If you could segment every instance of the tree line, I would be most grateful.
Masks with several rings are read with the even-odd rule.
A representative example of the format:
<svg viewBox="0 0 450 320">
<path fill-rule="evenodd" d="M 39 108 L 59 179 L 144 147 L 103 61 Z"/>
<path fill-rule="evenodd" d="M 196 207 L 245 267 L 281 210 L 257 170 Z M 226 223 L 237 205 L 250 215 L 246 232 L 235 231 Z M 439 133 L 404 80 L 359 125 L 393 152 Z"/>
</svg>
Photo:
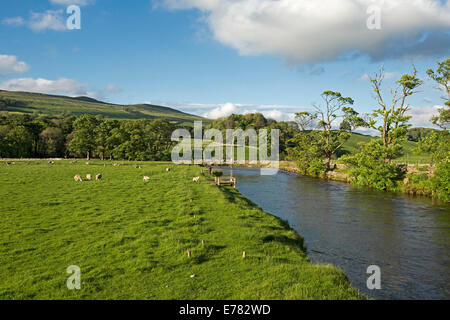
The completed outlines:
<svg viewBox="0 0 450 320">
<path fill-rule="evenodd" d="M 151 161 L 152 160 L 170 160 L 170 155 L 173 144 L 171 140 L 171 134 L 175 128 L 173 124 L 164 119 L 147 120 L 116 120 L 104 119 L 90 115 L 83 115 L 77 118 L 73 116 L 68 117 L 52 118 L 30 115 L 11 116 L 3 115 L 0 119 L 0 158 L 9 158 L 79 157 L 107 159 Z"/>
<path fill-rule="evenodd" d="M 439 114 L 429 120 L 443 130 L 430 130 L 410 131 L 410 117 L 407 113 L 410 109 L 408 98 L 417 93 L 423 81 L 417 77 L 418 71 L 414 68 L 412 73 L 403 75 L 397 80 L 395 88 L 391 88 L 389 97 L 385 96 L 383 88 L 385 73 L 383 68 L 370 79 L 377 106 L 371 113 L 361 115 L 352 108 L 354 101 L 338 92 L 326 91 L 322 94 L 322 104 L 314 106 L 315 112 L 301 112 L 296 114 L 296 120 L 301 131 L 288 142 L 292 146 L 288 148 L 289 157 L 296 161 L 301 173 L 316 176 L 326 176 L 328 171 L 333 170 L 332 159 L 336 159 L 340 150 L 356 128 L 370 128 L 379 131 L 379 138 L 373 139 L 368 143 L 360 143 L 359 152 L 340 157 L 338 161 L 347 165 L 351 183 L 362 186 L 369 186 L 382 190 L 397 190 L 401 181 L 405 178 L 405 172 L 391 161 L 403 155 L 402 142 L 415 137 L 419 141 L 417 153 L 426 152 L 430 154 L 430 163 L 434 168 L 433 176 L 421 175 L 419 182 L 417 176 L 410 176 L 410 185 L 420 185 L 424 193 L 434 194 L 445 199 L 450 199 L 450 172 L 449 168 L 450 152 L 450 140 L 448 131 L 450 120 L 450 59 L 437 63 L 437 68 L 427 70 L 427 75 L 436 82 L 437 86 L 443 93 L 444 107 L 439 110 Z"/>
</svg>

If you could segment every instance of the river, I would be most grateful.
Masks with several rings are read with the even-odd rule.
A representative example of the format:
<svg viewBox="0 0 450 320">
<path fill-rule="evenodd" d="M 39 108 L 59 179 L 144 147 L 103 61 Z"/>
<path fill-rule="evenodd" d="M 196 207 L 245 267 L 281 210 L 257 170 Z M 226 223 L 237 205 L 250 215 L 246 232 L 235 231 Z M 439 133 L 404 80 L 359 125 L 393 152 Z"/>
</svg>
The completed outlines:
<svg viewBox="0 0 450 320">
<path fill-rule="evenodd" d="M 262 176 L 259 169 L 249 169 L 239 168 L 232 171 L 237 180 L 237 188 L 242 194 L 268 212 L 285 220 L 304 238 L 309 258 L 313 263 L 329 263 L 343 270 L 353 285 L 365 294 L 376 299 L 450 299 L 450 205 L 433 203 L 430 199 L 412 197 L 384 192 L 361 190 L 344 183 L 327 181 L 281 172 L 272 176 Z M 367 267 L 371 265 L 378 265 L 381 270 L 381 290 L 368 290 L 366 283 L 368 276 Z"/>
</svg>

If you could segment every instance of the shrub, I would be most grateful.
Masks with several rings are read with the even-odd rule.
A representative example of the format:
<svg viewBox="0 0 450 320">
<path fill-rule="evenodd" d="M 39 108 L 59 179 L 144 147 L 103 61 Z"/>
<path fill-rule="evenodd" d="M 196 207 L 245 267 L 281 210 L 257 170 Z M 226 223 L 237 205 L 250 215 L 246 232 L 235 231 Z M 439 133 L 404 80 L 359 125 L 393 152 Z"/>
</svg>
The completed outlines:
<svg viewBox="0 0 450 320">
<path fill-rule="evenodd" d="M 380 140 L 375 140 L 365 144 L 361 144 L 361 151 L 353 155 L 347 155 L 342 157 L 341 160 L 350 168 L 349 177 L 350 182 L 358 186 L 368 186 L 380 190 L 394 190 L 397 188 L 398 182 L 402 179 L 404 174 L 401 171 L 396 165 L 389 163 L 385 161 L 388 151 L 380 142 Z"/>
</svg>

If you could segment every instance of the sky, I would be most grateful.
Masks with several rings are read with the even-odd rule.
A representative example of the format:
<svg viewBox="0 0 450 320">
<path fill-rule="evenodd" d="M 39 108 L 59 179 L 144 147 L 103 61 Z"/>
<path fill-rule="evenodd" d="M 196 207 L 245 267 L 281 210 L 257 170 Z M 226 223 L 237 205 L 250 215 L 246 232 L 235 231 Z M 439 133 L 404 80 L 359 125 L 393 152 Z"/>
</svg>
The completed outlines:
<svg viewBox="0 0 450 320">
<path fill-rule="evenodd" d="M 411 73 L 415 66 L 424 82 L 417 94 L 409 98 L 413 125 L 431 127 L 429 119 L 443 103 L 440 92 L 424 72 L 450 56 L 450 0 L 152 0 L 123 1 L 119 0 L 0 0 L 0 89 L 91 97 L 118 104 L 153 103 L 172 107 L 190 113 L 215 118 L 235 113 L 258 112 L 276 120 L 291 120 L 296 111 L 312 110 L 312 104 L 320 104 L 322 92 L 326 90 L 338 91 L 355 100 L 354 108 L 362 114 L 377 108 L 369 78 L 383 66 L 387 75 L 383 84 L 385 99 L 390 100 L 389 91 L 403 73 Z M 80 28 L 68 29 L 67 20 L 73 24 L 79 20 L 72 20 L 74 11 L 66 11 L 71 4 L 80 7 Z"/>
</svg>

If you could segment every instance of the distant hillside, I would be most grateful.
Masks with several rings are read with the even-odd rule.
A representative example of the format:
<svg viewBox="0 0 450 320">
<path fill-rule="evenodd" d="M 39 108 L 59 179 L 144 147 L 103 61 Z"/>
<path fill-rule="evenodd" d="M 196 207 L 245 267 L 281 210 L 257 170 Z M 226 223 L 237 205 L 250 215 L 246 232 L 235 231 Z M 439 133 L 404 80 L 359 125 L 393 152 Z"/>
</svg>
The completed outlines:
<svg viewBox="0 0 450 320">
<path fill-rule="evenodd" d="M 0 89 L 0 111 L 6 111 L 13 114 L 26 114 L 37 113 L 50 116 L 55 116 L 70 113 L 76 116 L 83 114 L 100 115 L 105 118 L 118 119 L 145 119 L 164 118 L 171 122 L 184 123 L 190 123 L 201 120 L 209 124 L 209 120 L 198 116 L 192 115 L 167 107 L 147 104 L 125 105 L 112 104 L 100 101 L 87 97 L 69 97 L 36 93 L 4 91 Z"/>
<path fill-rule="evenodd" d="M 423 153 L 419 155 L 416 154 L 417 142 L 413 141 L 406 141 L 402 143 L 404 155 L 394 161 L 399 162 L 409 162 L 429 163 L 429 154 L 425 154 Z M 367 143 L 376 138 L 376 137 L 361 134 L 357 133 L 352 133 L 351 137 L 343 146 L 340 152 L 338 152 L 338 156 L 341 156 L 345 154 L 353 154 L 359 152 L 359 143 Z"/>
</svg>

